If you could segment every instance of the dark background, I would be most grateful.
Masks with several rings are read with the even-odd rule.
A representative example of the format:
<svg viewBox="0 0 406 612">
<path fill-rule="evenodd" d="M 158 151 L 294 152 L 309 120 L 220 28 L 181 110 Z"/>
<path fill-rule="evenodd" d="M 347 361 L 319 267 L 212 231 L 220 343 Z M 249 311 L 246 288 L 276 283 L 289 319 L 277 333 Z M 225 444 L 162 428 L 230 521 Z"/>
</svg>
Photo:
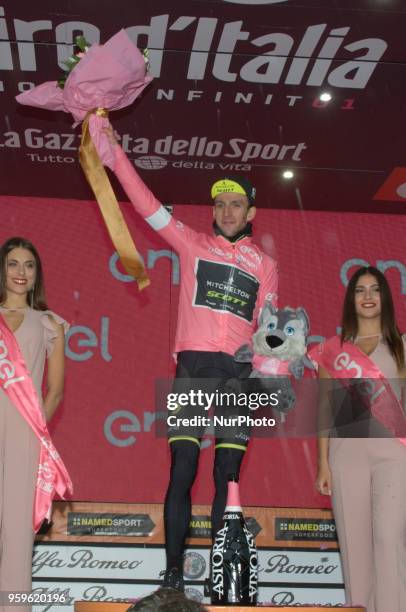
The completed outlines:
<svg viewBox="0 0 406 612">
<path fill-rule="evenodd" d="M 259 206 L 288 209 L 404 213 L 404 194 L 398 187 L 406 181 L 406 170 L 391 178 L 394 168 L 405 165 L 404 127 L 405 115 L 406 4 L 400 0 L 358 0 L 253 2 L 164 0 L 144 2 L 111 1 L 82 0 L 30 2 L 5 0 L 0 1 L 0 134 L 1 194 L 86 199 L 93 197 L 80 171 L 75 172 L 80 126 L 73 130 L 71 116 L 18 106 L 14 98 L 22 89 L 62 76 L 62 60 L 71 54 L 73 37 L 83 32 L 90 42 L 103 42 L 124 26 L 139 48 L 150 47 L 153 82 L 132 106 L 112 114 L 111 120 L 125 142 L 130 156 L 141 168 L 142 176 L 164 203 L 209 203 L 209 185 L 221 174 L 236 171 L 247 175 L 257 187 Z M 175 154 L 172 144 L 177 140 L 186 140 L 182 154 Z M 294 169 L 295 177 L 288 182 L 280 175 L 285 168 Z M 167 145 L 156 160 L 156 145 L 163 138 Z M 319 95 L 328 91 L 333 100 L 321 105 Z M 232 40 L 231 29 L 241 30 L 244 40 Z M 250 102 L 235 102 L 236 95 L 250 96 Z M 391 184 L 375 199 L 376 193 L 388 179 Z M 293 72 L 301 67 L 296 84 L 292 84 Z M 140 152 L 140 143 L 142 138 L 146 152 Z M 253 61 L 262 64 L 255 71 Z"/>
</svg>

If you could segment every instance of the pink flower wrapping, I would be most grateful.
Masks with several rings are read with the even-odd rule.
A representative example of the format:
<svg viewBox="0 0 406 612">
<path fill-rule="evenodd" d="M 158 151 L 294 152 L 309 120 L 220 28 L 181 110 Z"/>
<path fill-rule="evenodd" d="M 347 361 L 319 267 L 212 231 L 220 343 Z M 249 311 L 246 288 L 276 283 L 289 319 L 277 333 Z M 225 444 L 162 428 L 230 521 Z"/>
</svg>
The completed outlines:
<svg viewBox="0 0 406 612">
<path fill-rule="evenodd" d="M 132 103 L 140 94 L 153 77 L 146 73 L 146 65 L 144 57 L 128 36 L 125 30 L 121 30 L 107 41 L 104 45 L 92 45 L 69 75 L 66 81 L 64 89 L 59 88 L 56 81 L 46 82 L 17 96 L 16 99 L 20 104 L 53 110 L 61 110 L 72 114 L 76 123 L 81 122 L 90 110 L 101 107 L 105 108 L 110 111 L 126 107 Z"/>
<path fill-rule="evenodd" d="M 60 110 L 72 113 L 76 125 L 83 121 L 81 144 L 79 150 L 79 157 L 82 168 L 97 200 L 112 241 L 127 272 L 135 277 L 141 290 L 150 284 L 143 262 L 136 248 L 122 214 L 106 173 L 100 163 L 114 170 L 116 154 L 114 140 L 108 137 L 107 130 L 110 124 L 105 111 L 113 111 L 130 105 L 140 94 L 152 78 L 147 72 L 146 62 L 143 55 L 131 41 L 125 30 L 121 30 L 102 46 L 92 45 L 70 72 L 61 90 L 57 81 L 47 82 L 15 97 L 20 104 L 53 110 Z"/>
</svg>

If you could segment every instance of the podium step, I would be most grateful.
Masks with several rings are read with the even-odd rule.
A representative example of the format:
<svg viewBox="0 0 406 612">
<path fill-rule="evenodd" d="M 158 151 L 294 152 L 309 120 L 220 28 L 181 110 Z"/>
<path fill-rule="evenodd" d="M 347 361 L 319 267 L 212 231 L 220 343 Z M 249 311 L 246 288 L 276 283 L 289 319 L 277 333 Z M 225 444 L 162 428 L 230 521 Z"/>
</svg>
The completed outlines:
<svg viewBox="0 0 406 612">
<path fill-rule="evenodd" d="M 75 612 L 126 612 L 131 605 L 131 602 L 96 602 L 76 601 L 74 605 Z M 208 606 L 205 607 L 212 612 L 227 612 L 225 611 L 239 612 L 248 611 L 253 609 L 253 607 L 219 606 Z M 275 612 L 291 612 L 299 610 L 297 606 L 258 606 L 258 610 L 262 612 L 272 611 Z M 364 607 L 329 606 L 327 610 L 338 610 L 346 612 L 366 612 Z M 300 608 L 304 612 L 326 612 L 326 606 L 311 606 L 301 605 Z"/>
</svg>

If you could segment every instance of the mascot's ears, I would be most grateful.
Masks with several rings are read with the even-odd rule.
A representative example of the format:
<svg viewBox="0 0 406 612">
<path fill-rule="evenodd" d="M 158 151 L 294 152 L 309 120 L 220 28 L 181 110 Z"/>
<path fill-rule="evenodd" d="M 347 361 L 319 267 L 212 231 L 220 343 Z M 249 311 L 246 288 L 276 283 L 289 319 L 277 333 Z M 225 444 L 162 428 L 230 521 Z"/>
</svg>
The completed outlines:
<svg viewBox="0 0 406 612">
<path fill-rule="evenodd" d="M 261 312 L 260 316 L 258 320 L 258 326 L 261 327 L 266 326 L 270 320 L 273 316 L 277 315 L 278 309 L 274 307 L 271 302 L 266 302 Z M 287 307 L 285 310 L 290 310 L 292 313 L 292 318 L 296 318 L 301 321 L 302 321 L 304 329 L 304 335 L 307 335 L 310 329 L 310 321 L 306 311 L 303 307 L 299 307 L 295 309 Z"/>
<path fill-rule="evenodd" d="M 265 302 L 265 303 L 258 320 L 258 327 L 261 327 L 267 325 L 267 324 L 273 315 L 274 316 L 277 312 L 277 308 L 275 308 L 271 302 Z"/>
<path fill-rule="evenodd" d="M 303 307 L 300 307 L 296 309 L 296 317 L 303 322 L 304 326 L 304 331 L 305 335 L 307 335 L 310 329 L 310 321 L 306 311 Z"/>
</svg>

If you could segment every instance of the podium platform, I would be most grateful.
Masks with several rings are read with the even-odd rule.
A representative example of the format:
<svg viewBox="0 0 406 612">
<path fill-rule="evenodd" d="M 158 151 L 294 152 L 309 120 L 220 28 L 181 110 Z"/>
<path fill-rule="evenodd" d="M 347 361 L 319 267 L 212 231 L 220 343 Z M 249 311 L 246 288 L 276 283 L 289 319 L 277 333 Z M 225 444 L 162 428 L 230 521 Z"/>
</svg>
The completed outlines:
<svg viewBox="0 0 406 612">
<path fill-rule="evenodd" d="M 76 601 L 74 605 L 75 612 L 126 612 L 131 605 L 131 602 L 94 602 Z M 311 606 L 301 605 L 299 609 L 308 612 L 324 612 L 335 609 L 346 612 L 365 612 L 365 607 L 328 606 Z M 208 606 L 206 608 L 212 612 L 221 612 L 231 611 L 235 612 L 252 611 L 254 607 L 236 606 Z M 257 609 L 262 612 L 272 611 L 275 612 L 292 612 L 298 610 L 298 606 L 257 606 Z"/>
</svg>

